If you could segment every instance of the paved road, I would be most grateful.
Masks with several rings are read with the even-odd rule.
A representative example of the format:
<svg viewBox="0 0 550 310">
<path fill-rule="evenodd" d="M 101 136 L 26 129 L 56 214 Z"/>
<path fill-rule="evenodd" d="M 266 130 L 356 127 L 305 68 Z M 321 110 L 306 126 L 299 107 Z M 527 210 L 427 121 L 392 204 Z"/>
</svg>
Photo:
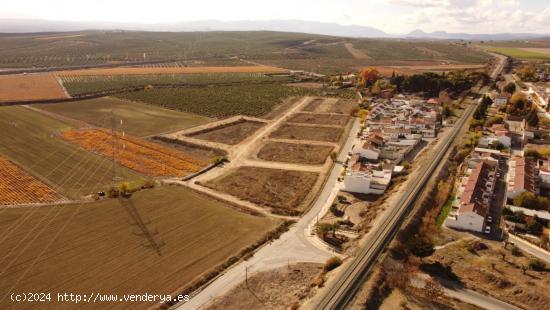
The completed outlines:
<svg viewBox="0 0 550 310">
<path fill-rule="evenodd" d="M 308 234 L 308 226 L 315 221 L 319 213 L 330 203 L 333 196 L 333 190 L 337 185 L 337 181 L 342 169 L 342 165 L 338 163 L 333 167 L 319 196 L 310 210 L 294 225 L 278 239 L 264 246 L 249 260 L 238 264 L 229 270 L 184 304 L 178 305 L 177 309 L 199 309 L 204 306 L 214 298 L 222 296 L 232 288 L 244 280 L 247 268 L 249 273 L 251 273 L 273 269 L 290 263 L 303 262 L 315 262 L 322 263 L 336 254 L 325 250 L 320 246 L 311 243 Z M 360 126 L 358 120 L 356 119 L 350 132 L 349 137 L 339 155 L 339 162 L 344 162 L 348 153 L 351 149 Z"/>
<path fill-rule="evenodd" d="M 537 247 L 522 239 L 512 234 L 508 234 L 508 236 L 509 240 L 513 241 L 516 246 L 521 250 L 530 254 L 548 263 L 550 263 L 550 253 Z"/>
<path fill-rule="evenodd" d="M 443 287 L 444 294 L 449 297 L 454 298 L 466 303 L 488 310 L 518 310 L 520 308 L 490 296 L 486 296 L 470 289 L 458 288 L 453 288 L 456 284 L 452 282 L 439 279 L 448 287 Z M 418 288 L 424 288 L 427 279 L 431 278 L 430 276 L 424 273 L 420 273 L 415 278 L 411 279 L 411 285 Z"/>
<path fill-rule="evenodd" d="M 517 310 L 521 308 L 519 308 L 507 303 L 489 296 L 486 296 L 471 290 L 457 289 L 456 290 L 452 289 L 444 288 L 444 292 L 447 296 L 455 298 L 463 302 L 477 306 L 484 309 L 491 310 Z"/>
</svg>

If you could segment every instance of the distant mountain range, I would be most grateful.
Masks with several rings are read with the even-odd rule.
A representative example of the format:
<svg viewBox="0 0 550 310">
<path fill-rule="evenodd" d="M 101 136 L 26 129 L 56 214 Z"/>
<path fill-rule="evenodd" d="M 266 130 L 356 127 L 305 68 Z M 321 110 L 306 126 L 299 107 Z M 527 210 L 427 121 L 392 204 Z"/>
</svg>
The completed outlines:
<svg viewBox="0 0 550 310">
<path fill-rule="evenodd" d="M 507 40 L 528 39 L 550 37 L 549 35 L 545 35 L 529 33 L 507 33 L 485 34 L 452 33 L 450 33 L 443 31 L 439 31 L 428 33 L 421 30 L 415 30 L 405 35 L 407 38 L 430 39 L 460 40 Z"/>
<path fill-rule="evenodd" d="M 344 37 L 371 38 L 395 38 L 428 39 L 473 40 L 506 40 L 540 38 L 550 36 L 530 33 L 469 34 L 463 33 L 449 33 L 442 31 L 427 33 L 421 30 L 416 30 L 406 34 L 389 34 L 381 30 L 372 27 L 353 25 L 343 25 L 332 23 L 295 20 L 281 20 L 259 21 L 248 20 L 242 21 L 229 21 L 207 20 L 184 22 L 150 24 L 134 23 L 54 21 L 48 20 L 26 19 L 0 19 L 0 33 L 25 33 L 48 32 L 59 32 L 89 30 L 118 30 L 141 31 L 170 31 L 174 32 L 193 31 L 258 31 L 262 30 L 288 32 L 295 32 Z"/>
</svg>

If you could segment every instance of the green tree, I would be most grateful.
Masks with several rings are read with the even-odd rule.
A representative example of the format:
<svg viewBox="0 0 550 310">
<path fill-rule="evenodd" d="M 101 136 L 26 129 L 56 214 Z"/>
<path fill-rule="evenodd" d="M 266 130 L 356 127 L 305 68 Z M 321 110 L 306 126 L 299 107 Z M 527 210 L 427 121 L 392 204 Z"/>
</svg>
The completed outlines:
<svg viewBox="0 0 550 310">
<path fill-rule="evenodd" d="M 512 82 L 509 82 L 503 89 L 506 93 L 510 94 L 514 94 L 516 90 L 516 84 Z"/>
</svg>

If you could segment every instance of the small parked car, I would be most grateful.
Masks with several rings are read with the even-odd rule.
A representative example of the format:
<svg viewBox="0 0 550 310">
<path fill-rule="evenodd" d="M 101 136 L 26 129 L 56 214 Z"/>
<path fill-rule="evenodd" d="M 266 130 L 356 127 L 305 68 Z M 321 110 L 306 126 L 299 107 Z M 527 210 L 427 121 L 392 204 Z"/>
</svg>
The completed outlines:
<svg viewBox="0 0 550 310">
<path fill-rule="evenodd" d="M 489 223 L 492 223 L 493 219 L 492 216 L 488 216 L 487 218 L 487 222 Z"/>
<path fill-rule="evenodd" d="M 491 230 L 491 227 L 490 226 L 486 226 L 485 231 L 484 231 L 486 234 L 490 234 Z"/>
</svg>

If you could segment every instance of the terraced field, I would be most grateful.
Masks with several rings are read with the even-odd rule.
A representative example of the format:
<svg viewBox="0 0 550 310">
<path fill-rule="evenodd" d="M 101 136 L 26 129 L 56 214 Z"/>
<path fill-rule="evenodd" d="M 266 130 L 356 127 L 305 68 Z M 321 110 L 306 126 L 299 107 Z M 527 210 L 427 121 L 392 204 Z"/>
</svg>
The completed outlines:
<svg viewBox="0 0 550 310">
<path fill-rule="evenodd" d="M 0 295 L 4 296 L 12 291 L 53 292 L 62 292 L 114 294 L 169 294 L 178 293 L 203 275 L 257 241 L 279 224 L 276 220 L 253 216 L 236 211 L 224 204 L 181 187 L 161 187 L 138 192 L 129 199 L 112 199 L 81 205 L 69 205 L 28 209 L 13 209 L 3 210 L 0 228 L 6 238 L 0 244 L 3 264 L 1 268 Z M 161 306 L 158 302 L 151 302 L 78 304 L 79 308 L 88 309 L 106 308 L 113 309 L 145 309 Z M 28 303 L 13 303 L 6 297 L 0 304 L 1 309 L 28 309 Z M 75 308 L 75 303 L 56 303 L 58 307 Z M 140 220 L 147 224 L 142 231 L 135 223 Z M 26 224 L 13 229 L 14 225 L 22 221 Z M 25 217 L 32 210 L 31 216 Z"/>
<path fill-rule="evenodd" d="M 112 185 L 112 163 L 109 159 L 68 144 L 58 137 L 59 132 L 71 129 L 71 126 L 20 106 L 15 107 L 0 107 L 0 154 L 13 162 L 36 177 L 42 180 L 48 185 L 65 196 L 75 197 L 107 189 Z M 121 181 L 128 180 L 141 180 L 145 176 L 123 167 L 118 167 L 117 171 Z"/>
<path fill-rule="evenodd" d="M 210 118 L 199 115 L 166 109 L 155 106 L 109 97 L 73 102 L 65 102 L 50 104 L 34 105 L 41 109 L 75 119 L 77 119 L 96 126 L 105 126 L 102 120 L 106 116 L 114 115 L 117 121 L 122 121 L 122 124 L 117 124 L 117 130 L 136 136 L 146 136 L 173 131 L 179 130 L 203 124 L 211 121 Z"/>
</svg>

